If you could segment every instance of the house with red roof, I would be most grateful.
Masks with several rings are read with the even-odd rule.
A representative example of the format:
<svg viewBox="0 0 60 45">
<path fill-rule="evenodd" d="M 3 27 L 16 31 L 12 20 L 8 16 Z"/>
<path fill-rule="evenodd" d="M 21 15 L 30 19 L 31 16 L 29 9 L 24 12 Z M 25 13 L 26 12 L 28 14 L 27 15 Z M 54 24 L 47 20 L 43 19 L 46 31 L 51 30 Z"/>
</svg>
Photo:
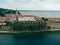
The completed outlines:
<svg viewBox="0 0 60 45">
<path fill-rule="evenodd" d="M 5 17 L 1 17 L 0 15 L 0 25 L 6 25 L 7 18 Z"/>
</svg>

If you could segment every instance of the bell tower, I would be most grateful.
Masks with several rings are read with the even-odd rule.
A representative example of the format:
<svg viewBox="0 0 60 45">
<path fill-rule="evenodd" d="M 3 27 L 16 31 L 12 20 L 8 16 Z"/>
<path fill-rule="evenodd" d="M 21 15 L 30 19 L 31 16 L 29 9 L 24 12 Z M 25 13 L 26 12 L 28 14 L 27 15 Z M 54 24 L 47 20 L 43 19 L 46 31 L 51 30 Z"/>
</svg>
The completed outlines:
<svg viewBox="0 0 60 45">
<path fill-rule="evenodd" d="M 19 12 L 16 8 L 16 20 L 18 23 L 18 18 L 19 14 L 17 13 Z"/>
<path fill-rule="evenodd" d="M 19 22 L 18 17 L 22 15 L 19 11 L 19 10 L 16 9 L 16 20 L 18 23 L 18 20 Z"/>
</svg>

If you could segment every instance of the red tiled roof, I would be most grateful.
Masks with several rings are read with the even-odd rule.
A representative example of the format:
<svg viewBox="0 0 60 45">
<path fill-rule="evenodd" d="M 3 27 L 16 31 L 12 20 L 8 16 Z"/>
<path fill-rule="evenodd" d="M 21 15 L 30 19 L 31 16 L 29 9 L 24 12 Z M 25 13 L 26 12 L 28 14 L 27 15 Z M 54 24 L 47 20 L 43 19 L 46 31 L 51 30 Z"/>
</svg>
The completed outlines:
<svg viewBox="0 0 60 45">
<path fill-rule="evenodd" d="M 47 18 L 50 19 L 60 19 L 60 18 Z"/>
<path fill-rule="evenodd" d="M 41 19 L 41 17 L 33 15 L 30 15 L 27 14 L 19 16 L 19 18 L 28 17 L 34 17 L 35 20 Z"/>
<path fill-rule="evenodd" d="M 13 19 L 17 17 L 14 15 L 7 15 L 6 17 L 9 19 Z"/>
<path fill-rule="evenodd" d="M 17 16 L 20 18 L 27 17 L 34 17 L 35 20 L 38 19 L 42 18 L 34 15 L 26 14 L 25 15 L 21 15 Z M 15 19 L 16 17 L 16 15 L 7 15 L 5 16 L 9 19 Z"/>
<path fill-rule="evenodd" d="M 60 18 L 48 18 L 48 20 L 60 20 Z"/>
<path fill-rule="evenodd" d="M 36 17 L 33 15 L 22 15 L 22 17 Z"/>
<path fill-rule="evenodd" d="M 0 21 L 6 21 L 8 19 L 5 17 L 0 17 Z"/>
<path fill-rule="evenodd" d="M 6 25 L 6 22 L 0 22 L 0 25 Z"/>
</svg>

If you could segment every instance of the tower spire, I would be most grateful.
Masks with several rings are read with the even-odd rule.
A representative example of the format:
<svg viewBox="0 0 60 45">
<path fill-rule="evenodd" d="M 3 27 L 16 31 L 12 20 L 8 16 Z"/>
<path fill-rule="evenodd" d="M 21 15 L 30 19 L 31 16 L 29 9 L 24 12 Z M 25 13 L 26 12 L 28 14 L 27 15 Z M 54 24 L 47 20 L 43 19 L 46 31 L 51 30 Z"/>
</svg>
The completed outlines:
<svg viewBox="0 0 60 45">
<path fill-rule="evenodd" d="M 18 15 L 19 17 L 18 11 L 16 8 L 16 21 L 18 21 Z"/>
<path fill-rule="evenodd" d="M 16 15 L 18 15 L 18 10 L 16 8 Z"/>
</svg>

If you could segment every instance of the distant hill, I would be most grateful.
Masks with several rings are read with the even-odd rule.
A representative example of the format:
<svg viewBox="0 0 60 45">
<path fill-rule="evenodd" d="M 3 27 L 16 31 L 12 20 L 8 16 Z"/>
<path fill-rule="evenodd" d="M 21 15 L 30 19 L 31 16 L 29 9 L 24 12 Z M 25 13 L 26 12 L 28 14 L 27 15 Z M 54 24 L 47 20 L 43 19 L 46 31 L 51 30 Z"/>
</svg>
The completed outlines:
<svg viewBox="0 0 60 45">
<path fill-rule="evenodd" d="M 6 9 L 0 8 L 0 14 L 1 16 L 5 16 L 5 14 L 16 14 L 16 10 Z M 19 12 L 18 10 L 18 14 L 21 14 Z"/>
</svg>

